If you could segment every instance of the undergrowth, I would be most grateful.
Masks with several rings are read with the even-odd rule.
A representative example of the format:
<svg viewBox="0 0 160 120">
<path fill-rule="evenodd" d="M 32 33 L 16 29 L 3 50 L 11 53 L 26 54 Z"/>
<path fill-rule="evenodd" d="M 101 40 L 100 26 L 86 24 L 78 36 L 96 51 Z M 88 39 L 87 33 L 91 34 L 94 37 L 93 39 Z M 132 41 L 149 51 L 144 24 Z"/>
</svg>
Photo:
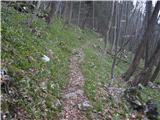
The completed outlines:
<svg viewBox="0 0 160 120">
<path fill-rule="evenodd" d="M 104 106 L 107 104 L 114 106 L 114 100 L 110 99 L 107 103 L 106 100 L 97 97 L 98 90 L 111 81 L 110 77 L 111 69 L 113 58 L 109 55 L 103 55 L 103 39 L 99 38 L 99 36 L 92 31 L 87 29 L 83 30 L 76 26 L 72 25 L 66 25 L 63 20 L 59 18 L 55 18 L 54 22 L 49 26 L 40 18 L 36 18 L 33 23 L 32 28 L 28 28 L 27 21 L 31 16 L 31 14 L 21 13 L 17 11 L 10 7 L 6 7 L 6 5 L 2 3 L 2 7 L 1 28 L 2 39 L 1 48 L 1 68 L 5 69 L 7 73 L 12 79 L 11 83 L 9 87 L 9 93 L 2 91 L 2 113 L 6 114 L 9 119 L 15 117 L 15 114 L 21 113 L 21 118 L 25 119 L 58 119 L 58 114 L 62 107 L 63 106 L 55 106 L 55 104 L 60 98 L 60 94 L 62 89 L 67 85 L 69 78 L 69 59 L 72 54 L 72 50 L 82 47 L 84 51 L 85 55 L 85 60 L 81 63 L 81 67 L 85 80 L 84 90 L 93 107 L 92 111 L 100 112 L 104 111 Z M 154 97 L 159 107 L 160 105 L 160 95 L 157 89 L 145 88 L 141 90 L 143 99 L 146 100 Z M 117 78 L 128 69 L 128 64 L 120 60 L 119 63 L 115 68 L 115 78 Z M 42 59 L 43 55 L 49 56 L 50 60 L 49 62 L 44 62 Z M 118 120 L 120 114 L 116 113 L 113 117 Z M 120 80 L 119 79 L 115 79 L 114 81 Z"/>
<path fill-rule="evenodd" d="M 60 93 L 63 88 L 67 85 L 69 78 L 69 68 L 68 63 L 73 50 L 83 45 L 87 41 L 88 41 L 92 33 L 87 30 L 82 31 L 79 27 L 75 27 L 74 25 L 65 25 L 60 18 L 56 18 L 53 23 L 49 26 L 41 19 L 37 18 L 35 19 L 31 28 L 27 24 L 27 20 L 32 16 L 29 14 L 19 12 L 10 7 L 6 7 L 6 5 L 2 3 L 2 26 L 1 30 L 2 36 L 2 48 L 1 61 L 2 65 L 1 67 L 7 71 L 7 73 L 12 79 L 9 89 L 9 93 L 2 91 L 2 113 L 7 115 L 8 118 L 12 118 L 16 113 L 21 112 L 21 118 L 32 119 L 41 119 L 45 118 L 50 119 L 58 119 L 57 116 L 62 107 L 55 106 L 55 104 L 60 97 Z M 49 57 L 51 61 L 47 62 L 42 60 L 43 54 Z"/>
</svg>

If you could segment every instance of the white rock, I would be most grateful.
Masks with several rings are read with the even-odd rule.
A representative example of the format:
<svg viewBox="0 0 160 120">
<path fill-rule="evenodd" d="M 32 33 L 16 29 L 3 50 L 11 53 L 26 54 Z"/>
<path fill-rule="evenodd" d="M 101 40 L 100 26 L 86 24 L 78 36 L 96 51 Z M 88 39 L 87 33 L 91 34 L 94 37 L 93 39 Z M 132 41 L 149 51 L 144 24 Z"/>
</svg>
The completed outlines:
<svg viewBox="0 0 160 120">
<path fill-rule="evenodd" d="M 54 104 L 56 107 L 60 107 L 62 105 L 59 99 L 56 99 L 54 103 Z"/>
<path fill-rule="evenodd" d="M 78 89 L 80 90 L 75 91 L 76 94 L 82 96 L 83 96 L 84 92 L 85 91 Z"/>
<path fill-rule="evenodd" d="M 78 104 L 78 109 L 81 110 L 82 110 L 82 105 L 80 104 Z"/>
<path fill-rule="evenodd" d="M 85 101 L 81 104 L 78 104 L 78 109 L 86 111 L 87 110 L 92 107 L 91 106 L 89 103 L 89 101 Z"/>
<path fill-rule="evenodd" d="M 90 106 L 89 101 L 86 101 L 82 103 L 84 109 L 85 108 L 89 108 Z"/>
<path fill-rule="evenodd" d="M 72 92 L 67 94 L 62 98 L 68 99 L 71 98 L 73 98 L 77 97 L 77 94 L 74 92 Z"/>
<path fill-rule="evenodd" d="M 48 56 L 44 55 L 43 54 L 42 60 L 46 62 L 49 62 L 50 60 L 50 58 Z"/>
<path fill-rule="evenodd" d="M 42 82 L 40 85 L 40 86 L 43 90 L 47 90 L 47 82 Z"/>
</svg>

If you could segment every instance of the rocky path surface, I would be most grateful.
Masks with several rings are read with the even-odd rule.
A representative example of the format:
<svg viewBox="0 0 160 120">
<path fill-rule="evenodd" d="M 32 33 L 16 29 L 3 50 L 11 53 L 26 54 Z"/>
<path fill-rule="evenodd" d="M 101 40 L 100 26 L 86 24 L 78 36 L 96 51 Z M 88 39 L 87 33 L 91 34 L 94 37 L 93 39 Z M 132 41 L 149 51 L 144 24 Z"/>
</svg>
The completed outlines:
<svg viewBox="0 0 160 120">
<path fill-rule="evenodd" d="M 85 110 L 86 110 L 90 107 L 91 107 L 87 98 L 84 94 L 83 85 L 84 87 L 84 78 L 82 73 L 80 67 L 79 63 L 83 61 L 84 57 L 84 53 L 82 48 L 81 48 L 74 51 L 72 57 L 70 59 L 70 67 L 69 65 L 70 73 L 70 79 L 68 87 L 62 92 L 63 104 L 63 108 L 61 113 L 60 114 L 60 120 L 87 120 L 87 118 L 85 116 Z"/>
</svg>

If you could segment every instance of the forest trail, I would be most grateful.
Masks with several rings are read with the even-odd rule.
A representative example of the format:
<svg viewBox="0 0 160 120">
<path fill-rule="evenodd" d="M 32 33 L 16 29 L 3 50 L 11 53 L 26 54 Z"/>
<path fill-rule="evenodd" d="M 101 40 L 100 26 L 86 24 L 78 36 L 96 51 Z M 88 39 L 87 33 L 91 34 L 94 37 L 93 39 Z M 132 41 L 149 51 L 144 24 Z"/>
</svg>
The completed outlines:
<svg viewBox="0 0 160 120">
<path fill-rule="evenodd" d="M 70 73 L 69 77 L 70 77 L 69 83 L 66 89 L 62 92 L 63 104 L 63 108 L 61 113 L 60 114 L 60 120 L 86 120 L 84 109 L 85 109 L 88 107 L 90 107 L 89 102 L 87 98 L 84 94 L 83 85 L 84 87 L 84 77 L 81 71 L 79 63 L 83 61 L 85 56 L 82 48 L 74 50 L 72 55 L 70 59 L 69 65 Z M 86 108 L 82 109 L 82 107 L 86 107 Z"/>
</svg>

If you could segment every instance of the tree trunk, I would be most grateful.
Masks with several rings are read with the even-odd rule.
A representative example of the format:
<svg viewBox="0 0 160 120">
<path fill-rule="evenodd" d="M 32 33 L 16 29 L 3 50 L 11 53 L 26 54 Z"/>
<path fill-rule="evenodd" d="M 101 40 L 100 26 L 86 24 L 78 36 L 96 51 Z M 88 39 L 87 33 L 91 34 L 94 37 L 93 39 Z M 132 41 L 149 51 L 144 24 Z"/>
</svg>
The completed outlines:
<svg viewBox="0 0 160 120">
<path fill-rule="evenodd" d="M 147 1 L 146 4 L 146 18 L 145 25 L 146 23 L 145 27 L 146 26 L 150 18 L 152 9 L 152 1 Z M 147 39 L 146 43 L 145 52 L 145 67 L 147 67 L 149 56 L 148 54 L 149 50 L 149 41 L 151 40 Z"/>
<path fill-rule="evenodd" d="M 81 0 L 79 4 L 78 17 L 78 25 L 80 25 L 80 20 L 81 8 Z"/>
<path fill-rule="evenodd" d="M 69 10 L 69 1 L 65 1 L 65 5 L 63 17 L 65 21 L 66 24 L 68 24 L 69 20 L 69 14 L 68 16 Z"/>
<path fill-rule="evenodd" d="M 84 19 L 82 23 L 82 28 L 84 28 L 86 24 L 90 11 L 91 13 L 90 8 L 90 2 L 88 5 L 87 1 L 85 1 L 84 6 L 86 5 L 86 11 L 87 11 L 84 16 Z"/>
<path fill-rule="evenodd" d="M 160 70 L 160 60 L 151 78 L 150 81 L 153 82 L 156 80 L 156 76 L 157 77 Z"/>
<path fill-rule="evenodd" d="M 94 0 L 93 2 L 93 21 L 92 19 L 93 23 L 92 28 L 94 31 L 94 20 L 95 18 L 94 13 L 95 15 L 94 10 Z"/>
<path fill-rule="evenodd" d="M 70 7 L 70 11 L 69 24 L 70 24 L 72 20 L 72 16 L 73 6 L 73 1 L 71 1 Z"/>
<path fill-rule="evenodd" d="M 54 2 L 50 2 L 51 7 L 47 17 L 46 16 L 46 20 L 47 24 L 51 24 L 52 17 L 54 16 L 55 7 L 55 3 Z"/>
<path fill-rule="evenodd" d="M 114 51 L 115 49 L 114 56 L 111 70 L 111 79 L 115 78 L 114 77 L 114 70 L 116 62 L 117 55 L 117 51 L 118 43 L 117 45 L 118 41 L 118 37 L 119 37 L 117 33 L 118 31 L 118 27 L 119 29 L 118 25 L 119 27 L 118 22 L 119 18 L 118 20 L 119 16 L 118 18 L 119 14 L 118 15 L 119 8 L 119 3 L 116 4 L 115 13 L 115 25 L 114 38 L 114 43 L 115 47 Z"/>
<path fill-rule="evenodd" d="M 56 3 L 56 9 L 54 13 L 54 16 L 57 16 L 59 11 L 60 11 L 60 9 L 61 1 L 60 1 Z"/>
<path fill-rule="evenodd" d="M 114 11 L 114 0 L 112 4 L 112 9 L 111 16 L 109 22 L 108 28 L 105 39 L 105 50 L 106 48 L 107 42 L 109 39 L 109 35 L 112 23 Z M 106 50 L 105 51 L 106 53 Z"/>
<path fill-rule="evenodd" d="M 28 26 L 32 26 L 33 21 L 35 20 L 36 16 L 38 13 L 39 8 L 41 4 L 41 1 L 38 1 L 37 5 L 32 16 L 28 21 Z"/>
<path fill-rule="evenodd" d="M 57 16 L 58 12 L 60 7 L 61 1 L 55 3 L 53 2 L 51 2 L 51 8 L 46 20 L 48 24 L 51 24 L 52 20 L 53 22 L 53 17 Z"/>
<path fill-rule="evenodd" d="M 153 69 L 155 64 L 157 60 L 160 61 L 160 41 L 158 46 L 157 44 L 157 47 L 155 51 L 151 57 L 148 63 L 148 64 L 140 73 L 135 79 L 132 83 L 132 86 L 136 86 L 140 83 L 144 85 L 148 85 L 147 84 L 151 79 Z"/>
<path fill-rule="evenodd" d="M 117 4 L 115 7 L 115 21 L 114 30 L 115 28 L 114 33 L 114 37 L 112 47 L 112 53 L 115 49 L 115 47 L 117 36 L 116 37 L 117 31 L 117 13 L 118 15 L 117 10 Z M 116 3 L 115 2 L 115 4 L 116 4 Z"/>
<path fill-rule="evenodd" d="M 160 1 L 158 1 L 156 5 L 150 20 L 149 21 L 147 25 L 147 28 L 143 37 L 140 44 L 139 45 L 136 51 L 134 58 L 127 71 L 123 77 L 124 80 L 127 81 L 129 80 L 132 75 L 135 71 L 137 67 L 139 64 L 141 57 L 143 54 L 145 49 L 146 43 L 146 41 L 149 41 L 147 40 L 152 38 L 150 37 L 156 23 L 157 18 L 160 8 Z"/>
</svg>

